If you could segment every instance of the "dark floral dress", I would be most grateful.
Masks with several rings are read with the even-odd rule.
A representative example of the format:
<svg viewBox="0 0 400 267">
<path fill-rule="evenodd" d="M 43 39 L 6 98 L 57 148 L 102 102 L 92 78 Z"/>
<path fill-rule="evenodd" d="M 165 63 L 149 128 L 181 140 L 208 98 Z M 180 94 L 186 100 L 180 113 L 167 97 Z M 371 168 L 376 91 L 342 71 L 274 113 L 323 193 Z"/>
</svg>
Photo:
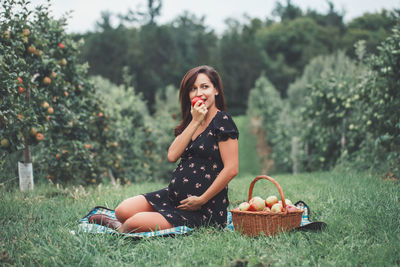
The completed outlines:
<svg viewBox="0 0 400 267">
<path fill-rule="evenodd" d="M 195 140 L 190 142 L 185 150 L 177 167 L 173 172 L 173 176 L 168 187 L 154 192 L 143 194 L 152 207 L 161 214 L 174 226 L 178 226 L 185 225 L 191 227 L 199 227 L 205 225 L 209 225 L 221 227 L 225 226 L 227 219 L 227 208 L 229 204 L 228 195 L 228 187 L 225 188 L 200 208 L 202 209 L 195 211 L 187 211 L 178 209 L 177 206 L 180 205 L 180 201 L 191 196 L 199 196 L 203 194 L 213 182 L 224 166 L 221 157 L 218 144 L 219 141 L 225 141 L 229 138 L 238 139 L 239 135 L 237 127 L 229 114 L 219 110 L 207 127 Z"/>
</svg>

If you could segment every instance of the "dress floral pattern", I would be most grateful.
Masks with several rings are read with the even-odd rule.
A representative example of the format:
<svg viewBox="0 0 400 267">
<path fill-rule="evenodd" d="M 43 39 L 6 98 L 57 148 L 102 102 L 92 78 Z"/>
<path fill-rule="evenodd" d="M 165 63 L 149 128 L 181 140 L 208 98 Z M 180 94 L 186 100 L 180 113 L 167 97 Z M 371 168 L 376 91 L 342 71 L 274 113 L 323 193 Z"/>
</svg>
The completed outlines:
<svg viewBox="0 0 400 267">
<path fill-rule="evenodd" d="M 205 225 L 210 225 L 224 227 L 227 220 L 227 208 L 229 204 L 228 195 L 228 187 L 225 188 L 200 208 L 202 209 L 195 211 L 187 211 L 178 209 L 177 206 L 180 205 L 180 201 L 191 196 L 199 196 L 204 193 L 213 182 L 223 168 L 223 164 L 219 150 L 218 142 L 225 141 L 229 138 L 238 139 L 239 135 L 237 127 L 229 114 L 219 110 L 207 127 L 195 140 L 190 142 L 186 148 L 177 167 L 173 172 L 173 176 L 167 188 L 162 189 L 154 192 L 144 194 L 145 198 L 154 209 L 161 214 L 174 226 L 178 226 L 185 225 L 191 227 L 199 227 Z"/>
</svg>

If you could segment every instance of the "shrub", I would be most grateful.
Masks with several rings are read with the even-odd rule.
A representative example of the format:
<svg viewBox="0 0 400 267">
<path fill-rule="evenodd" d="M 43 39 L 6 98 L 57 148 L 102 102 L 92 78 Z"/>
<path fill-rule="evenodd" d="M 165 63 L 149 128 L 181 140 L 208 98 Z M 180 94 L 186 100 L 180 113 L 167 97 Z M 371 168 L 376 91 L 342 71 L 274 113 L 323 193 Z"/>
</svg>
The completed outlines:
<svg viewBox="0 0 400 267">
<path fill-rule="evenodd" d="M 167 151 L 174 138 L 173 134 L 173 130 L 176 125 L 179 111 L 178 98 L 177 90 L 171 86 L 167 87 L 164 91 L 160 91 L 156 96 L 155 108 L 156 112 L 151 116 L 141 94 L 137 94 L 132 86 L 126 86 L 131 83 L 126 79 L 125 85 L 118 86 L 99 76 L 92 78 L 98 93 L 105 102 L 105 109 L 110 117 L 110 126 L 108 127 L 115 139 L 109 144 L 109 153 L 115 157 L 108 163 L 112 166 L 112 173 L 123 182 L 131 182 L 147 180 L 169 180 L 174 164 L 169 163 L 167 159 Z"/>
</svg>

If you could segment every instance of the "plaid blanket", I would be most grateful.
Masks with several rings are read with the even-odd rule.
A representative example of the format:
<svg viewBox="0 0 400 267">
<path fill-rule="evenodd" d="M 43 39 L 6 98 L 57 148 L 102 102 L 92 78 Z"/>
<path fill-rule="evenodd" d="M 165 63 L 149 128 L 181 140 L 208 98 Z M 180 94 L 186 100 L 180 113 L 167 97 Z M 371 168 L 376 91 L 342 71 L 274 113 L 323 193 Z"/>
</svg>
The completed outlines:
<svg viewBox="0 0 400 267">
<path fill-rule="evenodd" d="M 129 237 L 140 238 L 147 238 L 161 236 L 172 236 L 177 235 L 186 234 L 192 231 L 193 229 L 186 226 L 180 226 L 168 229 L 156 231 L 149 232 L 135 233 L 121 233 L 108 227 L 96 224 L 89 223 L 89 217 L 96 214 L 105 214 L 111 218 L 115 219 L 115 211 L 101 206 L 97 206 L 90 211 L 86 216 L 79 220 L 78 231 L 79 232 L 91 233 L 96 234 L 102 234 L 106 233 L 111 234 L 118 234 Z M 301 226 L 299 228 L 311 223 L 309 220 L 309 208 L 304 202 L 300 201 L 295 204 L 295 205 L 304 209 L 304 212 L 302 216 Z M 228 212 L 227 221 L 227 225 L 224 230 L 230 231 L 234 231 L 231 212 Z M 71 231 L 72 235 L 76 232 Z"/>
</svg>

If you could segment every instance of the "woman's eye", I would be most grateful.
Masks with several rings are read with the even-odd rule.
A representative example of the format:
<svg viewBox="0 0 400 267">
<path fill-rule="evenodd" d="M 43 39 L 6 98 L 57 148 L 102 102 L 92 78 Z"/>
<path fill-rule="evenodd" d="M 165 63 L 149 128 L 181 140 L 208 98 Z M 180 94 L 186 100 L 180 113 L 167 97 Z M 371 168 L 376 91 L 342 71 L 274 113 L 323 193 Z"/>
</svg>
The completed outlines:
<svg viewBox="0 0 400 267">
<path fill-rule="evenodd" d="M 204 89 L 206 89 L 210 86 L 206 85 L 203 85 L 202 88 Z"/>
</svg>

